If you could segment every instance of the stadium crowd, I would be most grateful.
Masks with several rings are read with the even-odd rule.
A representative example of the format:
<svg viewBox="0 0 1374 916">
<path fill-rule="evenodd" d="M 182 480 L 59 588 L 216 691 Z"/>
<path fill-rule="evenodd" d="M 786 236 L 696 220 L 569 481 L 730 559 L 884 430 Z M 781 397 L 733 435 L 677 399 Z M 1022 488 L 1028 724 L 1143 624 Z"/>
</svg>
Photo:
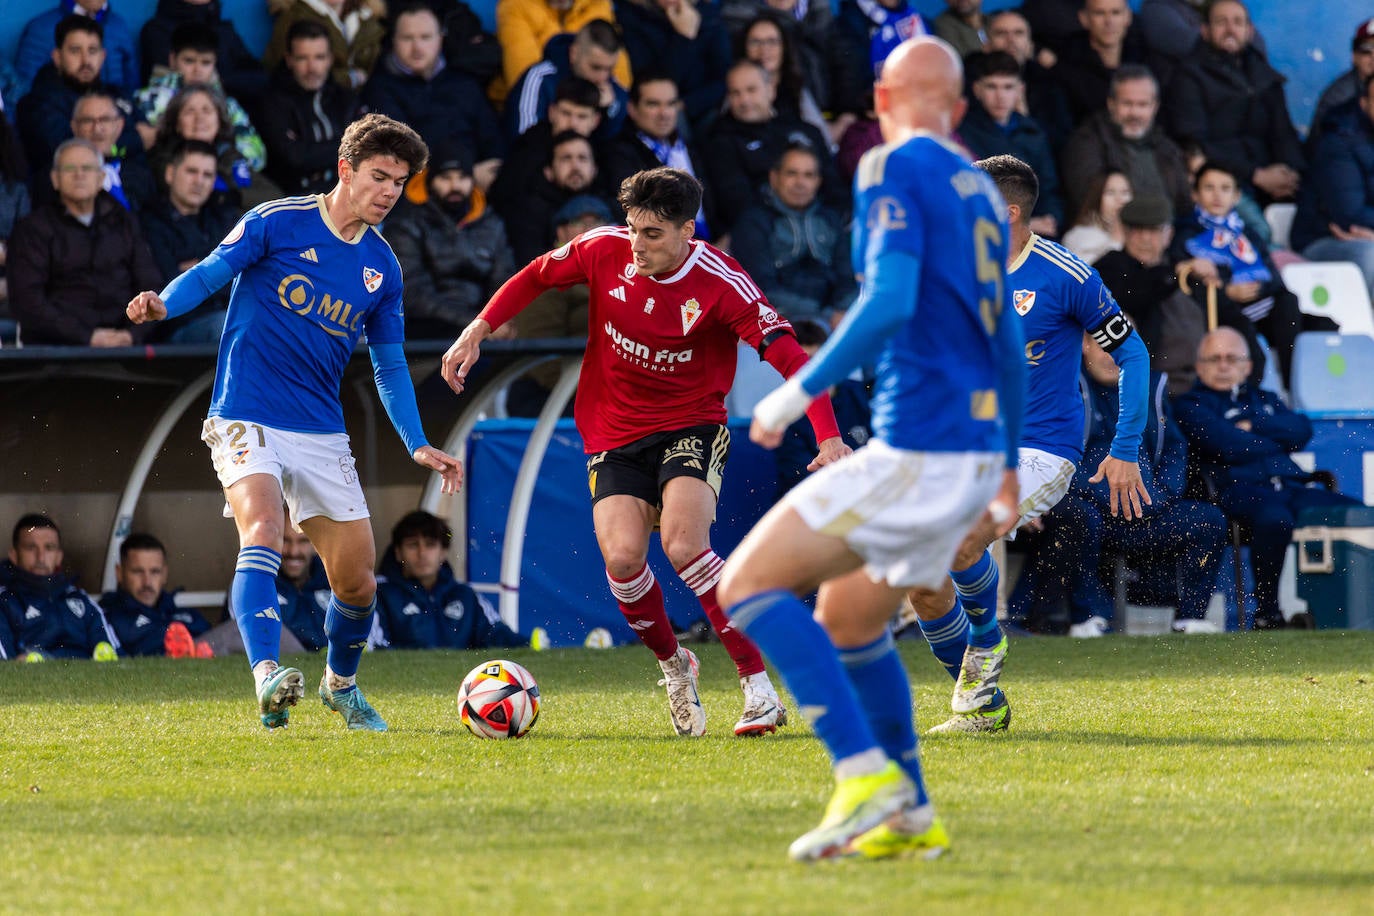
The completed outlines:
<svg viewBox="0 0 1374 916">
<path fill-rule="evenodd" d="M 1152 514 L 1118 528 L 1085 481 L 1032 532 L 1029 583 L 1061 585 L 1076 636 L 1100 635 L 1113 625 L 1097 560 L 1104 551 L 1170 565 L 1177 630 L 1199 633 L 1209 583 L 1153 547 L 1182 523 L 1201 554 L 1215 553 L 1226 518 L 1264 534 L 1254 553 L 1262 626 L 1283 625 L 1272 588 L 1282 561 L 1268 519 L 1325 496 L 1264 502 L 1313 483 L 1286 458 L 1312 435 L 1300 418 L 1258 443 L 1286 407 L 1259 387 L 1269 358 L 1287 381 L 1297 334 L 1333 325 L 1302 314 L 1278 267 L 1299 259 L 1353 261 L 1374 291 L 1374 18 L 1352 34 L 1350 67 L 1326 89 L 1303 138 L 1291 120 L 1283 85 L 1241 0 L 1092 0 L 1027 0 L 1022 7 L 984 13 L 981 0 L 950 0 L 940 15 L 926 18 L 899 0 L 523 0 L 500 0 L 493 35 L 461 0 L 268 0 L 275 24 L 264 56 L 254 56 L 215 0 L 161 0 L 146 23 L 123 18 L 119 0 L 61 0 L 25 24 L 16 56 L 0 63 L 0 343 L 84 347 L 219 340 L 228 293 L 191 315 L 158 326 L 130 325 L 124 306 L 139 290 L 158 289 L 211 252 L 247 209 L 277 197 L 323 193 L 334 185 L 343 128 L 367 111 L 409 123 L 431 148 L 430 169 L 414 177 L 383 229 L 404 271 L 408 337 L 453 339 L 520 265 L 595 225 L 624 220 L 615 196 L 626 176 L 662 164 L 689 171 L 705 187 L 695 233 L 735 255 L 779 312 L 819 341 L 841 322 L 857 291 L 850 254 L 851 180 L 861 153 L 880 143 L 872 103 L 875 70 L 902 38 L 935 33 L 964 55 L 968 112 L 955 135 L 975 160 L 1010 153 L 1036 170 L 1040 191 L 1029 226 L 1094 265 L 1149 349 L 1158 392 L 1150 412 Z M 121 554 L 120 587 L 96 603 L 63 574 L 57 525 L 29 514 L 15 525 L 9 560 L 0 569 L 0 653 L 99 656 L 112 646 L 122 653 L 188 655 L 233 651 L 204 620 L 169 603 L 165 547 L 154 537 L 130 538 Z M 524 645 L 431 553 L 450 536 L 437 519 L 406 516 L 385 553 L 376 646 Z M 320 571 L 305 545 L 288 546 L 278 581 L 285 625 L 301 649 L 323 646 Z M 507 333 L 529 337 L 584 334 L 587 292 L 551 289 Z M 1084 354 L 1090 442 L 1110 440 L 1113 380 L 1095 371 L 1091 348 Z M 1283 484 L 1234 495 L 1218 468 L 1253 465 L 1257 448 L 1280 470 L 1252 472 Z M 537 374 L 512 388 L 512 413 L 536 412 L 552 380 Z M 1290 248 L 1275 246 L 1265 206 L 1296 204 Z M 1209 298 L 1226 335 L 1205 337 Z M 1223 358 L 1233 370 L 1219 387 L 1212 367 Z M 1038 620 L 1024 591 L 1012 607 Z M 794 465 L 781 473 L 785 490 L 800 476 Z M 1245 403 L 1244 420 L 1223 408 Z"/>
</svg>

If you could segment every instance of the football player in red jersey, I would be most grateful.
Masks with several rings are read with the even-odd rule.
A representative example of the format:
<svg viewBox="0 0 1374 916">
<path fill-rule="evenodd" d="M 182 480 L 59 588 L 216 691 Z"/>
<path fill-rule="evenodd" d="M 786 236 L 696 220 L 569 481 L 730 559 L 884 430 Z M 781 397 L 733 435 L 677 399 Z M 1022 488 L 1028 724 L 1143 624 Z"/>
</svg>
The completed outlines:
<svg viewBox="0 0 1374 916">
<path fill-rule="evenodd" d="M 769 680 L 758 648 L 729 623 L 715 597 L 723 561 L 711 548 L 709 538 L 730 443 L 724 399 L 734 380 L 737 342 L 744 339 L 786 378 L 807 361 L 790 328 L 732 257 L 692 236 L 702 192 L 699 182 L 685 171 L 665 167 L 640 172 L 624 180 L 617 199 L 627 215 L 626 226 L 601 226 L 534 260 L 502 286 L 444 356 L 441 375 L 459 393 L 485 339 L 545 290 L 585 283 L 591 288 L 589 336 L 573 413 L 586 449 L 595 528 L 611 589 L 631 628 L 661 662 L 674 730 L 681 735 L 704 735 L 707 720 L 697 692 L 697 657 L 677 642 L 665 610 L 662 591 L 646 561 L 651 532 L 658 524 L 665 553 L 685 583 L 693 590 L 738 669 L 745 698 L 743 715 L 733 729 L 737 735 L 770 733 L 786 722 L 786 712 Z M 812 470 L 850 454 L 840 437 L 828 397 L 821 396 L 807 410 L 820 446 Z"/>
</svg>

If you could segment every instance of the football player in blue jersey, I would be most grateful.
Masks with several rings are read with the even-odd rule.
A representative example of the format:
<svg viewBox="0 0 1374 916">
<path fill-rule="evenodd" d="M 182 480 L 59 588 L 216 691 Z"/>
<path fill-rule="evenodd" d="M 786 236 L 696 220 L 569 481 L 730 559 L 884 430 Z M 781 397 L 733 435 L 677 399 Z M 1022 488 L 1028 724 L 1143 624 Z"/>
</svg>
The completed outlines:
<svg viewBox="0 0 1374 916">
<path fill-rule="evenodd" d="M 241 545 L 229 600 L 252 666 L 262 724 L 271 730 L 288 724 L 289 710 L 305 693 L 302 672 L 278 664 L 282 623 L 274 580 L 281 562 L 286 509 L 320 554 L 332 592 L 326 615 L 327 661 L 318 696 L 353 729 L 384 731 L 388 726 L 357 689 L 356 672 L 374 617 L 376 552 L 368 511 L 346 436 L 339 393 L 342 374 L 361 335 L 366 334 L 377 390 L 393 424 L 415 462 L 442 474 L 444 493 L 456 492 L 462 481 L 462 463 L 426 442 L 403 350 L 402 278 L 397 260 L 377 228 L 399 198 L 408 179 L 425 167 L 429 152 L 420 137 L 406 125 L 375 113 L 348 126 L 339 145 L 338 184 L 328 194 L 286 198 L 265 203 L 248 212 L 213 252 L 158 293 L 142 291 L 127 306 L 134 323 L 183 315 L 233 279 L 228 316 L 220 345 L 211 406 L 202 433 L 238 529 Z"/>
<path fill-rule="evenodd" d="M 776 665 L 833 761 L 837 786 L 820 825 L 794 841 L 788 853 L 800 862 L 849 855 L 877 858 L 905 854 L 934 859 L 949 843 L 925 791 L 917 748 L 910 685 L 886 623 L 906 591 L 942 593 L 954 601 L 946 572 L 965 533 L 982 517 L 996 530 L 1006 530 L 1017 517 L 1016 466 L 1024 381 L 1023 341 L 1004 278 L 1008 240 L 1003 201 L 992 181 L 948 138 L 964 109 L 962 67 L 951 46 L 934 37 L 904 41 L 888 58 L 875 88 L 875 106 L 885 143 L 864 155 L 856 175 L 853 260 L 865 279 L 860 297 L 835 333 L 797 374 L 756 406 L 751 438 L 775 448 L 789 423 L 802 415 L 811 399 L 878 354 L 872 409 L 873 437 L 863 448 L 798 484 L 766 515 L 729 558 L 719 587 L 731 617 Z M 798 597 L 820 585 L 815 618 Z"/>
<path fill-rule="evenodd" d="M 1091 482 L 1108 481 L 1111 491 L 1111 512 L 1129 520 L 1141 517 L 1141 504 L 1151 502 L 1136 461 L 1148 407 L 1149 354 L 1096 271 L 1060 245 L 1032 233 L 1028 223 L 1039 192 L 1035 171 L 1015 157 L 1002 155 L 974 163 L 992 177 L 1005 201 L 1011 236 L 1007 276 L 1013 307 L 1022 318 L 1027 379 L 1024 423 L 1017 467 L 1020 497 L 1018 526 L 1032 524 L 1064 497 L 1082 454 L 1085 414 L 1078 383 L 1085 330 L 1120 366 L 1118 426 L 1109 455 L 1101 462 Z M 1010 705 L 997 683 L 1009 645 L 997 622 L 998 569 L 988 546 L 998 537 L 991 524 L 979 524 L 966 537 L 951 568 L 956 597 L 953 602 L 934 592 L 913 592 L 908 598 L 934 654 L 956 682 L 951 706 L 956 715 L 929 731 L 936 734 L 999 731 L 1010 726 Z"/>
</svg>

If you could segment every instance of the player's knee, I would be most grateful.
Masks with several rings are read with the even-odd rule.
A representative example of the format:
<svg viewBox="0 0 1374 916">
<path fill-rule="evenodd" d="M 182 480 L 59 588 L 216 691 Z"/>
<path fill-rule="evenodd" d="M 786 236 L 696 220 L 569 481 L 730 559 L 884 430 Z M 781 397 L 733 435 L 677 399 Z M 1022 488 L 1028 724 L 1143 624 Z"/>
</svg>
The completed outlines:
<svg viewBox="0 0 1374 916">
<path fill-rule="evenodd" d="M 991 523 L 980 522 L 969 533 L 960 544 L 952 567 L 957 570 L 968 569 L 980 560 L 984 553 L 992 542 L 995 528 Z"/>
<path fill-rule="evenodd" d="M 622 581 L 628 580 L 636 576 L 644 568 L 646 561 L 645 552 L 628 549 L 611 549 L 606 551 L 603 558 L 605 562 L 607 572 L 612 578 Z"/>
<path fill-rule="evenodd" d="M 241 547 L 265 547 L 275 551 L 280 554 L 283 548 L 284 526 L 280 520 L 269 518 L 251 520 L 241 528 Z"/>
<path fill-rule="evenodd" d="M 365 607 L 371 603 L 376 593 L 376 578 L 370 569 L 364 568 L 349 572 L 348 576 L 339 577 L 340 581 L 331 582 L 331 588 L 338 599 L 348 604 L 360 607 Z"/>
<path fill-rule="evenodd" d="M 664 551 L 675 570 L 681 570 L 694 561 L 704 552 L 710 549 L 710 545 L 696 537 L 679 534 L 664 533 L 662 537 Z"/>
<path fill-rule="evenodd" d="M 941 586 L 935 589 L 921 587 L 910 589 L 906 597 L 915 611 L 918 617 L 924 620 L 932 620 L 944 616 L 954 606 L 954 588 L 951 580 L 947 577 Z"/>
</svg>

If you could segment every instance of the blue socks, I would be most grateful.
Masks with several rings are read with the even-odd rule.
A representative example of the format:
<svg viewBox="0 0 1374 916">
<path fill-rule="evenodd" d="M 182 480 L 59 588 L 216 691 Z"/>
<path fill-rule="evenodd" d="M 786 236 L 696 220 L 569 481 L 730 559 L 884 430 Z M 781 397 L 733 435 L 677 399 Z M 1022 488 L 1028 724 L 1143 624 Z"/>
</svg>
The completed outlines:
<svg viewBox="0 0 1374 916">
<path fill-rule="evenodd" d="M 328 670 L 339 677 L 354 678 L 372 628 L 375 605 L 375 599 L 367 606 L 355 606 L 341 602 L 335 595 L 331 594 L 325 620 L 325 632 L 328 639 L 327 662 Z"/>
<path fill-rule="evenodd" d="M 281 561 L 280 553 L 266 547 L 250 546 L 240 549 L 230 592 L 230 607 L 239 629 L 251 667 L 265 660 L 277 661 L 279 655 L 282 624 L 275 580 Z"/>
<path fill-rule="evenodd" d="M 896 650 L 891 632 L 887 633 L 869 645 L 840 650 L 839 657 L 847 672 L 868 722 L 872 728 L 880 745 L 889 757 L 898 762 L 917 787 L 917 804 L 924 804 L 929 800 L 924 783 L 917 748 L 917 738 L 913 722 L 913 709 L 909 679 Z"/>
<path fill-rule="evenodd" d="M 738 629 L 746 633 L 775 665 L 798 704 L 800 711 L 837 762 L 878 747 L 851 683 L 837 657 L 833 644 L 808 607 L 786 590 L 773 590 L 760 593 L 730 608 L 727 613 Z"/>
<path fill-rule="evenodd" d="M 990 551 L 985 549 L 984 554 L 974 565 L 965 570 L 949 572 L 957 593 L 970 622 L 969 644 L 979 648 L 993 648 L 1000 642 L 1002 635 L 996 616 L 999 573 Z"/>
<path fill-rule="evenodd" d="M 970 625 L 968 619 L 956 595 L 955 605 L 942 617 L 928 621 L 920 618 L 919 624 L 936 658 L 946 669 L 952 679 L 957 680 L 968 643 Z"/>
</svg>

